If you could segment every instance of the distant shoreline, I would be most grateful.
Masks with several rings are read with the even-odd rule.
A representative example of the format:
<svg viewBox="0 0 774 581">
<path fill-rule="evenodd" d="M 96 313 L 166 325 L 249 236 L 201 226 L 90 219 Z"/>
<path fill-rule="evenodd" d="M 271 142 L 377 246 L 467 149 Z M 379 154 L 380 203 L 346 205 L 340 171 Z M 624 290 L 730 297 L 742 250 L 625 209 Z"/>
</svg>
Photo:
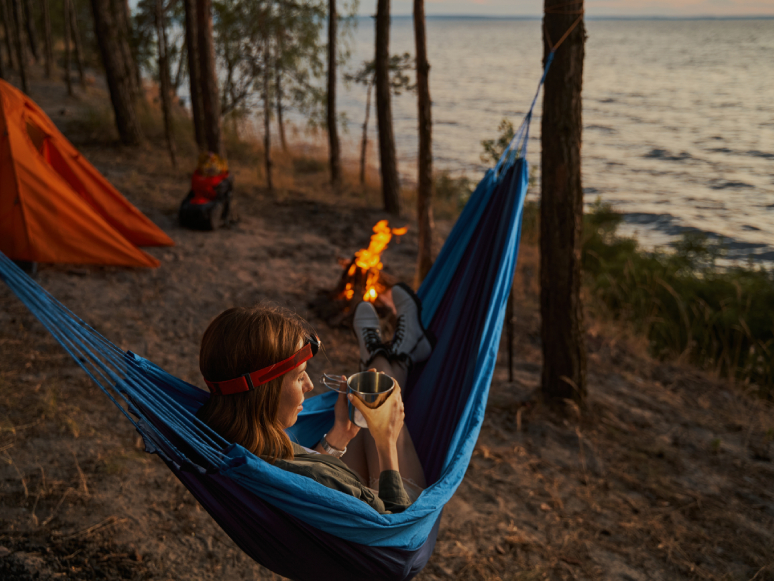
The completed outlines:
<svg viewBox="0 0 774 581">
<path fill-rule="evenodd" d="M 586 21 L 728 21 L 751 20 L 774 20 L 774 15 L 724 16 L 706 16 L 586 16 Z M 500 21 L 509 20 L 535 21 L 542 20 L 543 15 L 524 16 L 504 15 L 500 16 L 476 15 L 427 15 L 426 20 L 467 20 Z M 392 15 L 392 19 L 410 19 L 414 17 L 410 14 L 402 14 L 398 15 Z M 358 15 L 357 19 L 372 19 L 373 15 Z"/>
</svg>

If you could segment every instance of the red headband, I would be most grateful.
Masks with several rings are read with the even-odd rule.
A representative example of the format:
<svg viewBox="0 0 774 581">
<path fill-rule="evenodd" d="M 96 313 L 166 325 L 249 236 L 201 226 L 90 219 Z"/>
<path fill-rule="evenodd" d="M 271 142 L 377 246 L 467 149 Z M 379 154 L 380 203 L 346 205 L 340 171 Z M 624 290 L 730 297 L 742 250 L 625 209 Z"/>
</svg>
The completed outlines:
<svg viewBox="0 0 774 581">
<path fill-rule="evenodd" d="M 218 382 L 210 381 L 205 378 L 205 382 L 213 394 L 220 395 L 229 395 L 248 391 L 279 377 L 299 366 L 313 357 L 319 349 L 320 341 L 315 337 L 308 337 L 305 345 L 292 356 L 280 362 L 254 372 L 245 374 L 234 379 Z"/>
</svg>

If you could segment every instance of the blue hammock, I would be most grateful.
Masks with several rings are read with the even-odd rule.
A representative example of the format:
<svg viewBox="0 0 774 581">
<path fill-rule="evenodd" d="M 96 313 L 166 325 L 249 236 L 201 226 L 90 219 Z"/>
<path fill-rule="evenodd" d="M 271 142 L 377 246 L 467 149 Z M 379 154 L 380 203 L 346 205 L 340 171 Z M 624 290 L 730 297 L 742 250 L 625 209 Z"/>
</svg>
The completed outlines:
<svg viewBox="0 0 774 581">
<path fill-rule="evenodd" d="M 488 171 L 475 190 L 418 293 L 423 302 L 423 322 L 439 340 L 430 359 L 413 370 L 404 389 L 406 421 L 430 485 L 404 513 L 381 515 L 362 501 L 266 463 L 238 445 L 228 443 L 194 416 L 209 394 L 178 379 L 138 355 L 118 349 L 52 297 L 0 252 L 0 276 L 143 435 L 146 451 L 157 454 L 243 551 L 271 570 L 294 579 L 410 579 L 425 566 L 434 547 L 442 509 L 462 481 L 481 428 L 517 256 L 523 206 L 528 183 L 526 148 L 536 95 L 522 125 L 495 168 Z M 311 448 L 333 424 L 336 394 L 332 392 L 308 399 L 296 425 L 287 431 L 296 442 Z"/>
</svg>

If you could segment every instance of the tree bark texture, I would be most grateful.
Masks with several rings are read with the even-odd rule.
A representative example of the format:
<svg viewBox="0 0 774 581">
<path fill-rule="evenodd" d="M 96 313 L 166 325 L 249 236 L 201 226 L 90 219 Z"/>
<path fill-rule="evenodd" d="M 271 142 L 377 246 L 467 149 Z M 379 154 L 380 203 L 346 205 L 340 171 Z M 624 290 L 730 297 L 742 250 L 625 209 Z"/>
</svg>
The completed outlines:
<svg viewBox="0 0 774 581">
<path fill-rule="evenodd" d="M 413 17 L 415 33 L 416 67 L 416 87 L 418 99 L 418 126 L 419 136 L 418 169 L 417 211 L 418 229 L 418 255 L 416 279 L 417 286 L 422 282 L 432 266 L 432 244 L 433 224 L 432 201 L 432 127 L 431 104 L 429 85 L 429 74 L 430 66 L 428 62 L 425 23 L 424 0 L 414 0 L 414 12 Z"/>
<path fill-rule="evenodd" d="M 125 35 L 119 32 L 119 28 L 122 23 L 120 19 L 120 13 L 118 20 L 111 0 L 91 0 L 95 31 L 104 67 L 117 127 L 121 142 L 126 145 L 138 145 L 142 139 L 142 134 L 136 113 L 133 74 L 132 69 L 128 67 L 121 44 L 125 44 Z"/>
<path fill-rule="evenodd" d="M 187 45 L 186 38 L 184 37 L 176 69 L 174 80 L 172 84 L 173 94 L 177 95 L 180 86 L 182 82 L 183 75 L 185 72 L 186 66 L 185 66 L 187 55 Z"/>
<path fill-rule="evenodd" d="M 268 191 L 273 192 L 272 168 L 273 164 L 271 156 L 271 144 L 270 121 L 271 107 L 270 82 L 270 74 L 271 68 L 269 42 L 267 37 L 264 41 L 264 53 L 263 57 L 264 63 L 263 79 L 264 131 L 264 141 L 265 169 Z"/>
<path fill-rule="evenodd" d="M 329 0 L 328 45 L 327 106 L 327 120 L 329 143 L 329 160 L 331 184 L 335 186 L 339 185 L 341 181 L 341 159 L 340 144 L 337 130 L 336 115 L 336 78 L 337 38 L 337 24 L 338 18 L 336 4 L 336 0 Z"/>
<path fill-rule="evenodd" d="M 49 0 L 42 0 L 41 2 L 43 15 L 44 35 L 45 67 L 45 74 L 46 78 L 50 78 L 52 74 L 53 64 L 54 59 L 53 54 L 53 45 L 51 24 Z"/>
<path fill-rule="evenodd" d="M 137 52 L 132 37 L 132 27 L 131 12 L 129 0 L 114 0 L 113 5 L 116 12 L 119 16 L 119 30 L 123 36 L 122 48 L 126 62 L 127 69 L 131 73 L 133 89 L 135 92 L 135 98 L 142 97 L 142 86 L 141 73 L 137 56 Z"/>
<path fill-rule="evenodd" d="M 24 7 L 24 17 L 27 38 L 34 61 L 36 64 L 39 60 L 38 46 L 34 14 L 32 0 L 24 0 L 23 9 Z"/>
<path fill-rule="evenodd" d="M 280 144 L 284 152 L 288 152 L 284 122 L 283 111 L 283 98 L 282 85 L 283 67 L 282 58 L 285 53 L 284 36 L 286 30 L 279 28 L 276 35 L 277 49 L 277 55 L 274 61 L 275 77 L 276 99 L 276 107 Z"/>
<path fill-rule="evenodd" d="M 155 13 L 155 21 L 157 34 L 158 54 L 159 86 L 164 120 L 165 136 L 172 166 L 177 168 L 176 159 L 176 151 L 172 121 L 171 84 L 169 66 L 168 50 L 164 9 L 164 0 L 156 0 Z"/>
<path fill-rule="evenodd" d="M 364 186 L 366 179 L 366 165 L 368 136 L 368 128 L 370 113 L 371 94 L 373 86 L 373 81 L 370 81 L 367 86 L 367 92 L 366 107 L 362 133 L 361 146 L 360 171 L 360 184 Z"/>
<path fill-rule="evenodd" d="M 70 70 L 70 57 L 71 35 L 71 20 L 69 15 L 71 10 L 71 0 L 62 0 L 63 4 L 63 31 L 64 53 L 64 73 L 68 95 L 73 96 L 72 82 Z"/>
<path fill-rule="evenodd" d="M 282 69 L 278 61 L 275 65 L 276 102 L 276 107 L 280 144 L 284 152 L 288 152 L 283 114 L 282 74 Z"/>
<path fill-rule="evenodd" d="M 401 210 L 399 184 L 391 108 L 391 94 L 389 72 L 390 0 L 378 0 L 377 5 L 375 41 L 375 77 L 376 103 L 379 139 L 380 159 L 380 167 L 384 208 L 388 212 L 395 215 L 399 215 Z"/>
<path fill-rule="evenodd" d="M 196 142 L 200 150 L 206 150 L 206 141 L 204 129 L 204 118 L 202 102 L 202 90 L 198 44 L 198 21 L 196 11 L 196 0 L 184 0 L 185 18 L 185 30 L 187 51 L 189 82 L 189 89 L 191 101 L 191 111 L 194 127 Z"/>
<path fill-rule="evenodd" d="M 205 140 L 208 150 L 220 156 L 224 156 L 221 134 L 220 103 L 215 63 L 215 54 L 213 38 L 213 27 L 211 9 L 211 0 L 196 0 L 196 9 L 198 36 L 198 47 L 201 82 L 201 90 Z"/>
<path fill-rule="evenodd" d="M 11 11 L 8 4 L 9 0 L 0 0 L 2 4 L 2 11 L 4 30 L 5 45 L 7 50 L 9 67 L 11 70 L 15 70 L 14 59 L 13 55 L 14 51 L 12 44 L 13 28 L 13 24 L 11 15 Z"/>
<path fill-rule="evenodd" d="M 545 81 L 542 118 L 541 193 L 541 218 L 540 222 L 542 346 L 543 350 L 542 393 L 546 401 L 559 404 L 568 398 L 582 405 L 586 394 L 586 354 L 584 340 L 583 313 L 580 295 L 581 281 L 581 248 L 583 209 L 583 194 L 581 185 L 582 87 L 585 35 L 585 27 L 581 21 L 556 51 L 553 63 Z M 544 64 L 550 52 L 549 42 L 557 42 L 574 23 L 583 7 L 582 0 L 570 6 L 563 0 L 545 0 Z"/>
<path fill-rule="evenodd" d="M 73 43 L 75 50 L 76 64 L 79 74 L 79 81 L 82 88 L 85 90 L 86 86 L 84 68 L 82 44 L 77 23 L 77 18 L 74 1 L 70 0 L 70 21 Z"/>
<path fill-rule="evenodd" d="M 13 18 L 14 42 L 19 74 L 21 79 L 22 89 L 25 94 L 29 94 L 28 89 L 26 65 L 26 55 L 24 34 L 24 30 L 22 24 L 22 8 L 20 0 L 11 0 L 13 9 Z"/>
</svg>

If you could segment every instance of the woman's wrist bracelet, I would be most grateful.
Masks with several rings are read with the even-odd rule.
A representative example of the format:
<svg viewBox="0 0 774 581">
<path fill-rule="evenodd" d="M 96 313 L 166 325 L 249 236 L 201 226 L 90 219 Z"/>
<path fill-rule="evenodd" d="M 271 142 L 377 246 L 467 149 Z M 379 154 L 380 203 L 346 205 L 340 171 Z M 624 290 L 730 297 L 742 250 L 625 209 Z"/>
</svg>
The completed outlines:
<svg viewBox="0 0 774 581">
<path fill-rule="evenodd" d="M 321 438 L 320 443 L 326 454 L 330 455 L 337 458 L 341 458 L 345 454 L 347 450 L 346 445 L 342 451 L 334 447 L 328 442 L 326 438 L 328 434 L 327 433 Z"/>
</svg>

